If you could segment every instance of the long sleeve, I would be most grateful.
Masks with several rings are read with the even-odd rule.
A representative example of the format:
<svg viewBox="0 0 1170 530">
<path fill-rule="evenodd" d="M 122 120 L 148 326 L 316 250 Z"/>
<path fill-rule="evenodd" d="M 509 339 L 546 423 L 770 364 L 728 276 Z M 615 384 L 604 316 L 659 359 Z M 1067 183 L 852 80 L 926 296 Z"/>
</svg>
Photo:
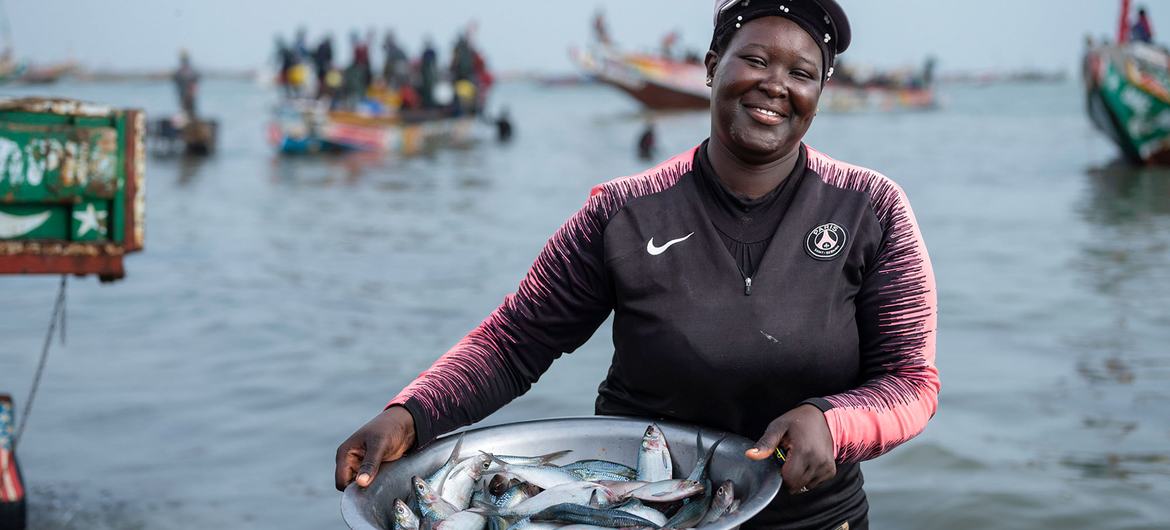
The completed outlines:
<svg viewBox="0 0 1170 530">
<path fill-rule="evenodd" d="M 879 456 L 919 434 L 936 411 L 940 383 L 935 363 L 935 345 L 937 321 L 937 302 L 935 281 L 928 254 L 912 210 L 902 189 L 884 177 L 871 172 L 863 176 L 853 167 L 850 179 L 869 192 L 874 213 L 882 230 L 882 238 L 872 264 L 865 272 L 860 290 L 855 299 L 860 351 L 861 385 L 846 392 L 807 401 L 823 410 L 835 445 L 836 460 L 842 463 L 863 461 Z"/>
<path fill-rule="evenodd" d="M 586 342 L 607 317 L 613 306 L 612 289 L 604 267 L 603 232 L 607 217 L 603 196 L 595 193 L 549 240 L 515 293 L 508 295 L 496 310 L 395 397 L 387 406 L 403 405 L 415 419 L 418 445 L 425 445 L 439 435 L 482 419 L 525 392 L 563 352 L 571 352 Z"/>
</svg>

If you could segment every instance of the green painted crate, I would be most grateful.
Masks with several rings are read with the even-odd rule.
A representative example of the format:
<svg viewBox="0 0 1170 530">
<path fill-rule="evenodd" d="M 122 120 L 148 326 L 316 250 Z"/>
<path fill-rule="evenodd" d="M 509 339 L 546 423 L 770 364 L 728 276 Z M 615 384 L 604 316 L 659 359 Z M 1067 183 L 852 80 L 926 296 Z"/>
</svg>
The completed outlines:
<svg viewBox="0 0 1170 530">
<path fill-rule="evenodd" d="M 135 110 L 117 110 L 70 100 L 30 98 L 0 101 L 0 274 L 41 273 L 64 274 L 97 274 L 104 279 L 116 279 L 125 275 L 121 260 L 125 253 L 142 250 L 144 209 L 143 114 Z"/>
</svg>

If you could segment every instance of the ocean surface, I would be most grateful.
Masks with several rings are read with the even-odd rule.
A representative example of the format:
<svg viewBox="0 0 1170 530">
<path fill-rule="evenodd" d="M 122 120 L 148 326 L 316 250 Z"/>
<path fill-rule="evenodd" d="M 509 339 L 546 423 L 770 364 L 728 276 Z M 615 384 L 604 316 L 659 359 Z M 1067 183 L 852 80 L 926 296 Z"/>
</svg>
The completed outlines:
<svg viewBox="0 0 1170 530">
<path fill-rule="evenodd" d="M 631 100 L 602 86 L 547 88 L 521 83 L 504 84 L 493 96 L 492 108 L 509 107 L 518 133 L 511 144 L 483 143 L 407 159 L 282 159 L 266 144 L 266 123 L 277 92 L 244 82 L 205 82 L 200 109 L 221 121 L 220 151 L 206 160 L 149 157 L 145 251 L 126 258 L 127 279 L 107 286 L 92 278 L 68 280 L 67 345 L 54 344 L 19 455 L 29 490 L 31 529 L 344 528 L 333 480 L 334 449 L 414 377 L 490 312 L 517 284 L 550 234 L 585 201 L 591 185 L 650 166 L 633 149 L 645 119 Z M 877 169 L 902 184 L 912 201 L 932 258 L 939 289 L 938 363 L 943 384 L 938 413 L 921 436 L 864 466 L 874 529 L 1167 529 L 1170 520 L 1170 172 L 1119 168 L 1115 148 L 1087 122 L 1078 83 L 941 87 L 942 109 L 919 113 L 820 114 L 805 140 L 837 159 Z M 55 277 L 1 277 L 0 287 L 0 392 L 13 393 L 20 411 L 33 377 L 59 280 Z M 589 414 L 612 353 L 608 324 L 583 348 L 560 359 L 532 390 L 483 423 Z M 176 112 L 171 85 L 126 83 L 3 88 L 0 95 L 51 94 L 144 109 L 153 117 Z M 661 160 L 695 145 L 708 134 L 708 115 L 700 112 L 656 116 Z"/>
</svg>

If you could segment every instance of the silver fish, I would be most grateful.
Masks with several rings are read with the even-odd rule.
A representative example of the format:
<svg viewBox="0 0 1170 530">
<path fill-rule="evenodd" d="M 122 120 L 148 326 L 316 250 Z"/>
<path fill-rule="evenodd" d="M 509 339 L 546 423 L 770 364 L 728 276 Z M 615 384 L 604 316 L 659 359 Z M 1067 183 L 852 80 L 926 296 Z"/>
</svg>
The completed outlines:
<svg viewBox="0 0 1170 530">
<path fill-rule="evenodd" d="M 658 502 L 666 502 L 678 500 L 690 497 L 703 492 L 704 488 L 703 484 L 694 481 L 677 479 L 650 483 L 629 493 L 629 496 L 645 501 Z"/>
<path fill-rule="evenodd" d="M 654 523 L 643 518 L 619 510 L 595 508 L 578 504 L 565 503 L 553 506 L 531 516 L 532 521 L 554 521 L 571 524 L 584 524 L 615 528 L 642 527 L 659 528 Z"/>
<path fill-rule="evenodd" d="M 517 504 L 509 510 L 502 510 L 501 514 L 510 517 L 520 517 L 532 515 L 554 505 L 569 503 L 582 504 L 595 503 L 597 507 L 606 507 L 621 501 L 622 497 L 616 495 L 609 490 L 595 483 L 581 482 L 571 482 L 543 491 L 536 495 Z"/>
<path fill-rule="evenodd" d="M 442 488 L 443 482 L 449 473 L 459 461 L 459 455 L 464 437 L 461 433 L 446 463 L 426 478 L 428 484 L 435 492 L 441 492 Z"/>
<path fill-rule="evenodd" d="M 654 482 L 673 479 L 673 467 L 666 439 L 659 427 L 655 424 L 650 424 L 643 437 L 638 457 L 637 481 Z"/>
<path fill-rule="evenodd" d="M 417 476 L 412 477 L 412 483 L 420 509 L 423 518 L 434 522 L 450 516 L 458 512 L 459 510 L 443 499 L 431 489 L 425 481 Z"/>
<path fill-rule="evenodd" d="M 452 505 L 461 510 L 466 510 L 470 505 L 472 493 L 484 472 L 489 467 L 490 459 L 484 455 L 478 455 L 459 462 L 450 472 L 443 484 L 442 490 L 438 490 L 441 497 Z"/>
<path fill-rule="evenodd" d="M 419 530 L 420 524 L 419 517 L 409 508 L 405 502 L 400 499 L 395 499 L 394 506 L 394 526 L 395 530 Z"/>
<path fill-rule="evenodd" d="M 662 526 L 666 528 L 675 529 L 693 528 L 698 525 L 700 521 L 704 518 L 710 506 L 713 494 L 711 484 L 709 480 L 703 482 L 704 492 L 702 496 L 688 499 L 682 507 Z"/>
<path fill-rule="evenodd" d="M 437 522 L 433 525 L 433 530 L 480 530 L 486 525 L 486 518 L 484 514 L 474 510 L 465 510 L 456 513 L 444 519 Z"/>
<path fill-rule="evenodd" d="M 717 488 L 711 501 L 711 505 L 707 513 L 697 526 L 703 526 L 711 523 L 718 519 L 727 513 L 734 499 L 734 485 L 731 480 L 726 480 Z"/>
<path fill-rule="evenodd" d="M 495 498 L 493 505 L 499 510 L 506 513 L 511 511 L 517 505 L 541 493 L 538 487 L 532 485 L 527 483 L 519 483 Z"/>
<path fill-rule="evenodd" d="M 704 454 L 702 447 L 701 432 L 697 436 L 697 455 L 704 455 L 697 462 L 695 467 L 687 478 L 690 480 L 701 483 L 709 478 L 709 464 L 718 446 L 726 437 L 720 437 Z"/>
<path fill-rule="evenodd" d="M 663 525 L 667 522 L 667 518 L 662 513 L 655 509 L 646 506 L 636 499 L 631 499 L 630 501 L 615 508 L 617 509 L 641 517 L 654 523 L 659 526 Z"/>
<path fill-rule="evenodd" d="M 554 530 L 563 526 L 562 524 L 554 522 L 544 521 L 532 521 L 530 517 L 525 517 L 518 520 L 510 526 L 509 526 L 507 530 Z"/>
<path fill-rule="evenodd" d="M 490 465 L 485 471 L 489 473 L 502 473 L 514 476 L 526 482 L 531 483 L 544 489 L 549 489 L 562 484 L 580 481 L 575 475 L 558 467 L 548 466 L 536 466 L 514 465 L 504 462 L 485 452 L 484 455 L 488 456 L 492 461 Z"/>
<path fill-rule="evenodd" d="M 564 469 L 571 471 L 580 475 L 582 471 L 590 473 L 607 474 L 617 475 L 629 480 L 637 479 L 637 470 L 619 463 L 603 460 L 592 459 L 590 460 L 582 460 L 561 466 Z"/>
<path fill-rule="evenodd" d="M 572 452 L 572 450 L 564 450 L 531 457 L 522 456 L 500 455 L 493 455 L 497 458 L 512 465 L 519 465 L 542 466 L 549 465 L 554 461 Z"/>
</svg>

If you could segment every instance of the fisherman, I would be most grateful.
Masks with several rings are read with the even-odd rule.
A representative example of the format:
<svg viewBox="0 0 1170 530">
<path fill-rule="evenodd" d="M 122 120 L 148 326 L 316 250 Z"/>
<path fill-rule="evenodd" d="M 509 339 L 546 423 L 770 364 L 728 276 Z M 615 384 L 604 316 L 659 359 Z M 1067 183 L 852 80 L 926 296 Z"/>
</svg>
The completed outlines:
<svg viewBox="0 0 1170 530">
<path fill-rule="evenodd" d="M 436 104 L 434 91 L 438 80 L 438 63 L 437 54 L 430 36 L 425 38 L 424 47 L 420 60 L 420 80 L 418 92 L 421 98 L 422 106 L 427 109 L 435 108 Z"/>
<path fill-rule="evenodd" d="M 326 78 L 333 67 L 333 53 L 332 42 L 333 38 L 331 33 L 326 33 L 317 46 L 312 56 L 317 80 L 317 99 L 331 96 L 328 83 Z"/>
<path fill-rule="evenodd" d="M 550 239 L 515 292 L 337 448 L 335 487 L 370 487 L 381 465 L 452 430 L 481 420 L 528 390 L 555 360 L 583 345 L 612 314 L 613 358 L 595 402 L 595 413 L 675 421 L 756 439 L 739 462 L 746 467 L 784 452 L 781 493 L 742 528 L 867 530 L 868 506 L 860 462 L 879 457 L 922 432 L 938 405 L 939 379 L 935 365 L 936 289 L 930 258 L 906 194 L 894 181 L 870 169 L 835 160 L 803 143 L 838 55 L 850 45 L 852 29 L 836 0 L 717 0 L 713 36 L 704 64 L 711 93 L 709 137 L 655 168 L 594 186 L 584 205 Z"/>
<path fill-rule="evenodd" d="M 283 90 L 285 97 L 292 97 L 295 95 L 294 90 L 290 81 L 290 75 L 292 70 L 297 63 L 294 51 L 286 45 L 282 36 L 277 35 L 275 39 L 276 52 L 275 56 L 278 67 L 278 82 Z"/>
<path fill-rule="evenodd" d="M 653 121 L 648 119 L 638 141 L 638 154 L 640 159 L 647 161 L 653 159 L 656 148 L 656 135 Z"/>
<path fill-rule="evenodd" d="M 173 75 L 173 80 L 176 86 L 181 110 L 187 123 L 195 122 L 197 118 L 196 107 L 196 100 L 199 75 L 192 65 L 187 50 L 181 50 L 179 56 L 179 66 Z"/>
<path fill-rule="evenodd" d="M 1144 6 L 1138 9 L 1137 19 L 1134 23 L 1131 29 L 1130 37 L 1133 42 L 1152 43 L 1154 38 L 1152 27 Z"/>
<path fill-rule="evenodd" d="M 386 85 L 392 89 L 397 89 L 409 82 L 409 62 L 406 53 L 399 45 L 392 30 L 387 30 L 383 42 L 382 47 L 385 57 L 382 75 Z"/>
</svg>

